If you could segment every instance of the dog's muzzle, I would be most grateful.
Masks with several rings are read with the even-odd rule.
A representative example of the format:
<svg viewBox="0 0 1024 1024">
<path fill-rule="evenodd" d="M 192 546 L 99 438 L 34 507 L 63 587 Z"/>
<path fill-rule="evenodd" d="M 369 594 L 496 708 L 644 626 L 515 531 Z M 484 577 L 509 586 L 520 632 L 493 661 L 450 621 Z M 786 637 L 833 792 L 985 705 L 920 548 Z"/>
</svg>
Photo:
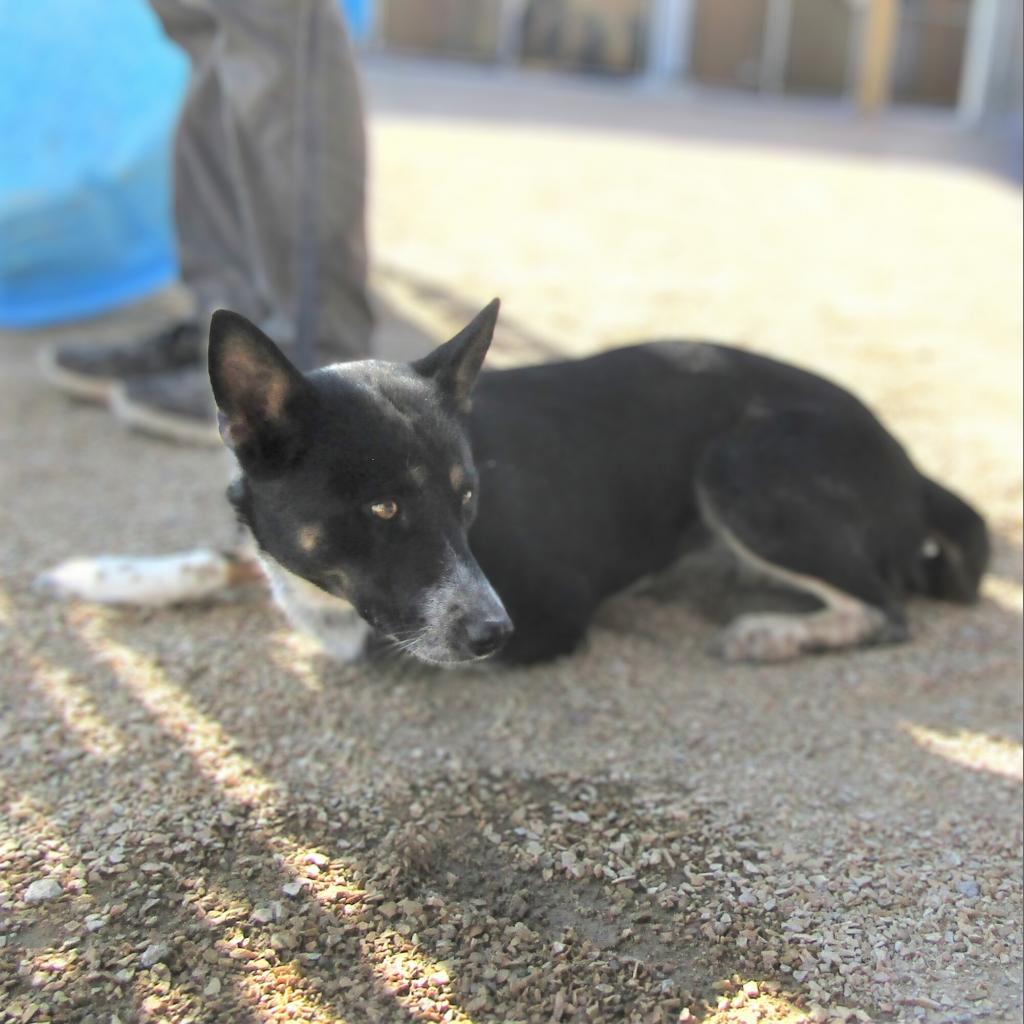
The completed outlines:
<svg viewBox="0 0 1024 1024">
<path fill-rule="evenodd" d="M 513 633 L 513 624 L 500 598 L 471 556 L 469 561 L 461 560 L 451 566 L 442 583 L 427 592 L 423 604 L 423 618 L 437 639 L 438 646 L 446 647 L 442 660 L 461 661 L 482 659 L 498 652 Z"/>
</svg>

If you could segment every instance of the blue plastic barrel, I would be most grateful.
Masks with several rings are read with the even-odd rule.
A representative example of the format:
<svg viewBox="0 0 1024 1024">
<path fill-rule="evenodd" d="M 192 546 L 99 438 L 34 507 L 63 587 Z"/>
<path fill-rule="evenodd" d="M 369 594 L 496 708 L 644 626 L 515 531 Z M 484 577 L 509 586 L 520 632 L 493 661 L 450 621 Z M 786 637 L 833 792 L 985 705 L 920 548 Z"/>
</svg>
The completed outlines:
<svg viewBox="0 0 1024 1024">
<path fill-rule="evenodd" d="M 158 22 L 145 0 L 6 0 L 0 4 L 0 325 L 30 326 L 87 316 L 139 297 L 173 280 L 176 275 L 170 205 L 170 141 L 187 78 L 187 60 L 163 35 Z M 342 0 L 354 39 L 366 37 L 372 19 L 372 0 Z"/>
</svg>

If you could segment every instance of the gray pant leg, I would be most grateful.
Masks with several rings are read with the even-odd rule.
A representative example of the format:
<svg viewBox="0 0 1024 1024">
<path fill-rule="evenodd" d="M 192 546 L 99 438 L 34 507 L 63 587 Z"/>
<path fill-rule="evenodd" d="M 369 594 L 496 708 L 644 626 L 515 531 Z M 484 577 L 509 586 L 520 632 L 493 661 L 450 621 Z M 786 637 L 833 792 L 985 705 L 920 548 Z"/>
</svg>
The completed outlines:
<svg viewBox="0 0 1024 1024">
<path fill-rule="evenodd" d="M 372 317 L 366 291 L 365 194 L 366 153 L 361 100 L 348 37 L 335 0 L 150 0 L 170 38 L 187 51 L 192 74 L 174 142 L 175 213 L 182 278 L 194 294 L 201 317 L 220 305 L 233 308 L 261 324 L 305 367 L 368 354 Z"/>
</svg>

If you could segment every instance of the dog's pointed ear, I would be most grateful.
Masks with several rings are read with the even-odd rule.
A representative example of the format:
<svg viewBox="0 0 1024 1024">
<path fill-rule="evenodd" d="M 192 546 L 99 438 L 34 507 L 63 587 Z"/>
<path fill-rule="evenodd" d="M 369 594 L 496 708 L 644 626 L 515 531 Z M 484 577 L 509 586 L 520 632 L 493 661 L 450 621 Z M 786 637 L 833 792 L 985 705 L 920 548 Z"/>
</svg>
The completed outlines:
<svg viewBox="0 0 1024 1024">
<path fill-rule="evenodd" d="M 287 468 L 307 447 L 314 397 L 310 385 L 269 337 L 243 316 L 227 310 L 217 310 L 211 318 L 208 357 L 210 381 L 218 409 L 218 418 L 222 439 L 235 453 L 244 468 L 254 475 L 272 475 Z"/>
<path fill-rule="evenodd" d="M 495 298 L 456 336 L 413 364 L 417 372 L 434 380 L 445 396 L 449 398 L 461 412 L 469 411 L 470 395 L 492 340 L 500 305 L 499 299 Z"/>
</svg>

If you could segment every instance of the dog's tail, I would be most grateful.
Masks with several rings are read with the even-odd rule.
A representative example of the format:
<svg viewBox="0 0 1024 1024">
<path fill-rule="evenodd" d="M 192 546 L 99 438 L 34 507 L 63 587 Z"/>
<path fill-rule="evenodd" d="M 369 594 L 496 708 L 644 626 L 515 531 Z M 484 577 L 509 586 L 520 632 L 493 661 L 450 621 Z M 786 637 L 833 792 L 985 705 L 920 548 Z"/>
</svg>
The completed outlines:
<svg viewBox="0 0 1024 1024">
<path fill-rule="evenodd" d="M 976 600 L 981 579 L 988 564 L 990 547 L 987 528 L 983 518 L 962 499 L 929 478 L 922 476 L 925 511 L 929 531 L 923 556 L 923 591 L 938 599 L 961 603 L 970 603 Z"/>
</svg>

